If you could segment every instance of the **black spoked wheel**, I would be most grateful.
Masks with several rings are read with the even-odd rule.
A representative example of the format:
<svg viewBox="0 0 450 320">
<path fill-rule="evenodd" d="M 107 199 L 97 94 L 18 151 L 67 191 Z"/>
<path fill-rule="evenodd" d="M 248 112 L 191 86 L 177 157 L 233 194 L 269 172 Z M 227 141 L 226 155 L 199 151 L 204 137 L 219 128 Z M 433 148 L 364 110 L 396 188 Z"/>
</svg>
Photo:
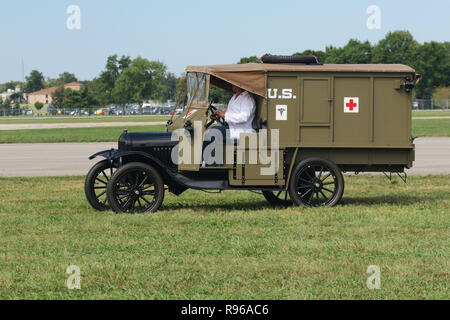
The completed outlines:
<svg viewBox="0 0 450 320">
<path fill-rule="evenodd" d="M 336 164 L 328 160 L 320 158 L 306 159 L 299 163 L 293 171 L 289 187 L 289 191 L 291 198 L 296 204 L 311 207 L 330 206 L 334 206 L 341 200 L 344 190 L 344 180 L 340 169 Z"/>
<path fill-rule="evenodd" d="M 107 195 L 110 206 L 116 213 L 139 213 L 154 212 L 158 210 L 162 203 L 164 196 L 164 184 L 162 178 L 156 170 L 150 166 L 142 163 L 129 163 L 118 169 L 108 184 Z"/>
<path fill-rule="evenodd" d="M 88 201 L 94 209 L 101 211 L 110 210 L 109 205 L 107 199 L 107 184 L 114 172 L 117 170 L 115 166 L 111 166 L 111 162 L 108 160 L 103 160 L 94 165 L 90 170 L 87 175 L 85 181 L 85 194 Z"/>
<path fill-rule="evenodd" d="M 282 190 L 278 190 L 280 191 L 262 191 L 262 193 L 266 200 L 271 204 L 277 206 L 287 206 L 292 205 L 292 201 L 291 201 L 289 196 L 288 191 Z"/>
</svg>

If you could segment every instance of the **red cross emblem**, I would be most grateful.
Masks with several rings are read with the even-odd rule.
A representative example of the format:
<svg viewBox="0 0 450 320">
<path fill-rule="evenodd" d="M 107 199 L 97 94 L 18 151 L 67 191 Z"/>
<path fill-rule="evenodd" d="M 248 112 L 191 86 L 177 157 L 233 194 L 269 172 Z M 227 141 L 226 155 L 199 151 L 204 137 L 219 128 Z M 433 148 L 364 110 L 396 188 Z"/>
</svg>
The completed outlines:
<svg viewBox="0 0 450 320">
<path fill-rule="evenodd" d="M 345 97 L 344 100 L 344 113 L 359 113 L 359 97 Z"/>
</svg>

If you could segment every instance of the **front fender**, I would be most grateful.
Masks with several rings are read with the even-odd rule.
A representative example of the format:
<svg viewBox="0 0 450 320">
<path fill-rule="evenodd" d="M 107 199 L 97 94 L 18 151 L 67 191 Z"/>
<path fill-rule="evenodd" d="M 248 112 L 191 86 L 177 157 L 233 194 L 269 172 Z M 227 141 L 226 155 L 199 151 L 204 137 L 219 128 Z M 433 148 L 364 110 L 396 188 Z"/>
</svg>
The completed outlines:
<svg viewBox="0 0 450 320">
<path fill-rule="evenodd" d="M 95 154 L 90 156 L 89 159 L 91 160 L 97 157 L 103 157 L 110 161 L 114 161 L 124 157 L 134 155 L 138 155 L 146 158 L 160 166 L 162 168 L 166 169 L 166 171 L 169 171 L 167 165 L 162 162 L 157 158 L 151 155 L 144 152 L 138 151 L 127 151 L 119 152 L 118 150 L 114 149 L 109 149 L 111 150 L 107 150 L 101 151 Z"/>
<path fill-rule="evenodd" d="M 111 160 L 115 158 L 115 154 L 119 153 L 117 152 L 119 151 L 114 149 L 111 149 L 107 150 L 101 151 L 97 153 L 90 156 L 89 159 L 90 160 L 94 159 L 95 158 L 100 156 L 105 158 L 109 160 Z"/>
</svg>

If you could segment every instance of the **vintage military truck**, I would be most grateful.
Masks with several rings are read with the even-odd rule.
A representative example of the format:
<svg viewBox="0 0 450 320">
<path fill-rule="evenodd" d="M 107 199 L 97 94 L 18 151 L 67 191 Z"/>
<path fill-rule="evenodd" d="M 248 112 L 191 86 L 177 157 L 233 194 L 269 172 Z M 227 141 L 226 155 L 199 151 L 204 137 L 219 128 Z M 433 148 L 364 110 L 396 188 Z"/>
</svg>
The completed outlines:
<svg viewBox="0 0 450 320">
<path fill-rule="evenodd" d="M 398 64 L 372 64 L 368 65 L 320 64 L 314 56 L 292 57 L 266 55 L 261 62 L 236 65 L 192 66 L 187 68 L 188 101 L 186 110 L 177 119 L 168 121 L 166 133 L 124 133 L 120 136 L 117 150 L 106 150 L 93 155 L 91 159 L 101 156 L 106 158 L 94 166 L 87 176 L 85 186 L 86 196 L 93 207 L 99 210 L 112 209 L 117 212 L 154 212 L 161 206 L 166 188 L 177 196 L 189 188 L 200 190 L 245 190 L 260 191 L 271 204 L 277 205 L 334 206 L 339 202 L 344 192 L 344 180 L 342 172 L 374 172 L 403 173 L 405 168 L 411 168 L 414 160 L 414 146 L 411 134 L 411 91 L 420 77 L 411 67 Z M 223 152 L 228 160 L 222 164 L 205 165 L 200 154 L 203 149 L 192 147 L 190 156 L 193 161 L 177 161 L 174 150 L 179 144 L 172 132 L 182 129 L 194 136 L 202 138 L 207 128 L 214 125 L 209 116 L 216 110 L 209 96 L 210 84 L 229 90 L 232 85 L 240 87 L 252 94 L 256 102 L 256 112 L 252 123 L 256 133 L 267 132 L 267 139 L 261 144 L 261 135 L 256 149 L 264 145 L 278 165 L 272 173 L 263 172 L 269 165 L 247 155 L 256 148 L 240 141 L 251 141 L 243 136 Z M 277 132 L 277 142 L 273 137 L 270 132 Z"/>
</svg>

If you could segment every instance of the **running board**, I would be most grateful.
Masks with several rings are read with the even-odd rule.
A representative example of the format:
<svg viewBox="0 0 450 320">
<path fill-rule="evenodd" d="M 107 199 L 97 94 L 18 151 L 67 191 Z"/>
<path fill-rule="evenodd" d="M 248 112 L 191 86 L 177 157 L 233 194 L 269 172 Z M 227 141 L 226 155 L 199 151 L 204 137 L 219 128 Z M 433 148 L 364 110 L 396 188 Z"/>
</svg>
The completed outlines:
<svg viewBox="0 0 450 320">
<path fill-rule="evenodd" d="M 206 189 L 215 190 L 224 190 L 228 189 L 229 185 L 228 186 L 228 181 L 224 180 L 209 180 L 203 179 L 199 180 L 195 180 L 185 176 L 179 173 L 178 173 L 171 177 L 175 180 L 175 181 L 189 188 L 200 190 Z"/>
</svg>

